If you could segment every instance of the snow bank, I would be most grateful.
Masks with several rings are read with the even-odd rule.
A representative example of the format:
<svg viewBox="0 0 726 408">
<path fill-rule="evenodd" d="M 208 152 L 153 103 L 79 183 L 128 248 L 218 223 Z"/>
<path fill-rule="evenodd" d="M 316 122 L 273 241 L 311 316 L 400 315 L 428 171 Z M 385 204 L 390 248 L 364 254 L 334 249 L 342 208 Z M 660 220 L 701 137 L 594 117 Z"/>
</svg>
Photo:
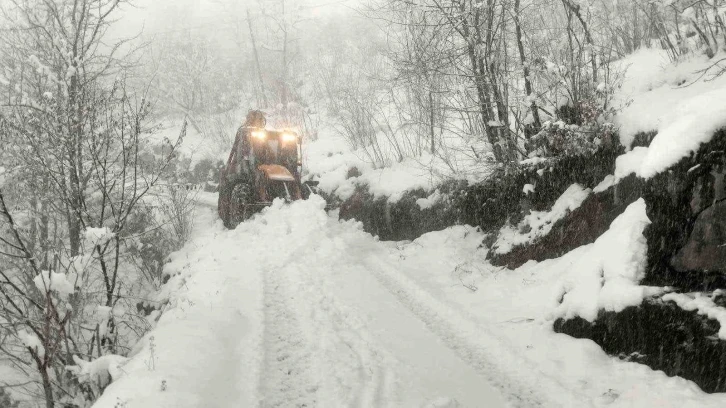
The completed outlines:
<svg viewBox="0 0 726 408">
<path fill-rule="evenodd" d="M 260 275 L 250 268 L 257 262 L 252 258 L 243 256 L 240 249 L 244 247 L 232 232 L 225 230 L 211 209 L 200 208 L 196 213 L 195 225 L 191 239 L 184 248 L 172 255 L 164 270 L 171 278 L 150 302 L 163 310 L 154 327 L 132 350 L 125 364 L 116 371 L 122 360 L 93 361 L 80 369 L 91 377 L 96 373 L 103 375 L 106 366 L 112 382 L 94 405 L 95 408 L 111 408 L 122 406 L 129 408 L 164 407 L 184 408 L 207 407 L 233 408 L 258 405 L 257 391 L 262 317 L 262 309 Z M 122 313 L 121 310 L 98 307 L 97 318 L 103 322 L 112 314 Z"/>
<path fill-rule="evenodd" d="M 75 289 L 74 283 L 76 279 L 76 277 L 72 275 L 67 275 L 63 273 L 57 273 L 46 270 L 37 275 L 33 280 L 36 287 L 40 292 L 45 293 L 49 291 L 53 291 L 57 293 L 62 297 L 67 297 L 74 293 Z"/>
<path fill-rule="evenodd" d="M 614 175 L 616 182 L 628 176 L 633 173 L 638 173 L 646 157 L 649 153 L 649 148 L 639 146 L 616 158 L 615 170 Z"/>
<path fill-rule="evenodd" d="M 644 276 L 647 246 L 643 231 L 650 222 L 646 214 L 646 204 L 642 198 L 627 207 L 623 214 L 614 220 L 608 231 L 598 238 L 570 268 L 557 292 L 557 297 L 562 300 L 550 317 L 570 319 L 579 316 L 591 322 L 595 320 L 600 309 L 618 312 L 629 306 L 639 305 L 645 297 L 661 292 L 657 289 L 637 285 Z"/>
<path fill-rule="evenodd" d="M 594 193 L 600 193 L 617 184 L 624 178 L 634 173 L 639 175 L 640 169 L 648 153 L 649 149 L 641 146 L 637 146 L 631 150 L 621 155 L 616 158 L 614 174 L 606 176 L 593 190 Z"/>
<path fill-rule="evenodd" d="M 502 228 L 499 233 L 497 241 L 493 246 L 495 253 L 499 254 L 508 253 L 513 247 L 531 242 L 536 238 L 547 235 L 557 221 L 563 218 L 570 212 L 580 207 L 583 201 L 587 198 L 591 191 L 578 184 L 573 184 L 560 196 L 554 204 L 551 210 L 546 212 L 534 211 L 527 215 L 521 223 L 516 227 L 508 225 Z M 529 189 L 525 187 L 522 193 L 527 194 L 534 191 L 534 186 Z"/>
<path fill-rule="evenodd" d="M 682 87 L 682 85 L 691 83 L 699 77 L 698 71 L 710 65 L 706 56 L 696 57 L 671 65 L 665 51 L 655 49 L 642 49 L 618 62 L 618 66 L 625 71 L 623 83 L 615 95 L 615 105 L 623 108 L 617 115 L 615 119 L 623 145 L 629 146 L 637 133 L 659 130 L 663 120 L 677 116 L 677 106 L 680 101 L 696 96 L 725 84 L 721 79 L 706 83 L 700 81 L 688 87 Z"/>
<path fill-rule="evenodd" d="M 651 144 L 638 172 L 641 177 L 649 178 L 665 170 L 693 152 L 697 151 L 701 144 L 710 141 L 716 131 L 726 126 L 726 84 L 722 84 L 720 88 L 712 91 L 683 100 L 675 106 L 677 114 L 670 120 L 664 120 Z"/>
<path fill-rule="evenodd" d="M 641 50 L 619 62 L 622 69 L 627 69 L 623 86 L 616 96 L 616 104 L 625 107 L 615 118 L 623 145 L 630 146 L 635 135 L 640 132 L 658 131 L 649 149 L 638 153 L 637 158 L 643 160 L 634 172 L 641 177 L 648 178 L 663 171 L 698 149 L 701 144 L 709 141 L 717 130 L 726 126 L 726 74 L 716 78 L 698 73 L 713 63 L 704 56 L 696 56 L 677 64 L 668 65 L 663 50 Z"/>
<path fill-rule="evenodd" d="M 698 314 L 705 315 L 710 319 L 717 320 L 720 325 L 718 335 L 721 340 L 726 340 L 726 309 L 715 304 L 712 298 L 701 293 L 686 294 L 680 293 L 669 293 L 661 297 L 663 301 L 674 301 L 678 306 L 687 311 L 697 311 Z"/>
<path fill-rule="evenodd" d="M 613 175 L 608 175 L 594 188 L 593 189 L 593 193 L 600 193 L 605 191 L 617 183 L 618 179 Z"/>
<path fill-rule="evenodd" d="M 306 169 L 310 174 L 315 174 L 321 190 L 328 194 L 334 194 L 344 200 L 350 198 L 354 192 L 357 185 L 366 185 L 370 193 L 376 198 L 386 197 L 391 202 L 398 202 L 405 192 L 418 189 L 433 190 L 435 182 L 431 174 L 429 167 L 424 164 L 427 158 L 417 159 L 407 159 L 382 168 L 376 168 L 359 158 L 358 154 L 346 150 L 348 146 L 342 146 L 335 138 L 333 141 L 321 140 L 312 143 L 307 150 Z M 348 174 L 350 169 L 357 169 L 356 173 Z"/>
<path fill-rule="evenodd" d="M 376 197 L 388 197 L 389 202 L 394 203 L 400 200 L 405 192 L 420 189 L 429 191 L 434 188 L 435 182 L 429 169 L 421 163 L 420 159 L 405 159 L 404 161 L 395 163 L 391 166 L 364 172 L 357 180 L 369 186 L 369 191 Z"/>
</svg>

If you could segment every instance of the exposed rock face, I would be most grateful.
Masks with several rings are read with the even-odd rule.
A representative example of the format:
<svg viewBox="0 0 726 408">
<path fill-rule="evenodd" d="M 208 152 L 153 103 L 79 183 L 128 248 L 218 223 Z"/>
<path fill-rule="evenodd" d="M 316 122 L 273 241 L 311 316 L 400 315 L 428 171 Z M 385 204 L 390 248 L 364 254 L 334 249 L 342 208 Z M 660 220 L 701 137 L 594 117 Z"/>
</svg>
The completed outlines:
<svg viewBox="0 0 726 408">
<path fill-rule="evenodd" d="M 685 246 L 678 251 L 671 262 L 672 266 L 679 272 L 686 272 L 694 270 L 717 272 L 726 272 L 726 202 L 720 201 L 704 210 L 697 218 L 692 232 Z"/>
<path fill-rule="evenodd" d="M 508 221 L 514 224 L 518 223 L 528 211 L 548 211 L 558 198 L 574 183 L 589 187 L 593 187 L 614 171 L 615 159 L 622 153 L 621 149 L 603 148 L 595 153 L 566 157 L 531 168 L 524 169 L 518 173 L 498 176 L 460 191 L 451 198 L 456 209 L 461 223 L 480 227 L 483 231 L 490 232 L 498 231 Z M 527 183 L 535 186 L 535 192 L 525 196 L 522 189 Z"/>
<path fill-rule="evenodd" d="M 656 370 L 661 370 L 671 376 L 677 375 L 693 381 L 707 392 L 726 392 L 726 342 L 718 339 L 719 324 L 703 316 L 697 315 L 695 311 L 684 311 L 671 302 L 663 302 L 658 299 L 647 300 L 640 306 L 627 308 L 618 313 L 610 312 L 601 312 L 596 321 L 592 324 L 581 318 L 567 320 L 559 319 L 554 324 L 555 331 L 568 334 L 574 337 L 591 339 L 601 346 L 608 354 L 614 355 L 626 360 L 646 364 Z"/>
<path fill-rule="evenodd" d="M 385 197 L 376 198 L 364 187 L 358 187 L 351 197 L 340 204 L 339 216 L 343 219 L 355 219 L 361 222 L 366 231 L 377 236 L 381 239 L 394 241 L 415 239 L 427 232 L 439 230 L 458 224 L 458 213 L 456 207 L 448 200 L 442 200 L 425 209 L 421 209 L 417 203 L 417 199 L 426 198 L 429 194 L 422 190 L 418 190 L 406 192 L 401 199 L 394 203 L 389 202 Z M 462 188 L 462 186 L 452 182 L 450 188 Z"/>
<path fill-rule="evenodd" d="M 590 195 L 580 206 L 564 218 L 555 223 L 550 233 L 538 239 L 532 243 L 515 247 L 510 252 L 503 254 L 497 254 L 491 253 L 491 263 L 498 266 L 505 266 L 511 269 L 517 268 L 530 260 L 542 261 L 559 257 L 580 246 L 592 243 L 609 228 L 610 224 L 632 203 L 636 201 L 641 195 L 644 182 L 634 176 L 630 176 L 604 192 Z"/>
<path fill-rule="evenodd" d="M 682 160 L 667 171 L 641 182 L 651 224 L 643 231 L 648 243 L 648 260 L 645 278 L 641 284 L 673 287 L 682 292 L 707 291 L 726 287 L 726 190 L 724 177 L 726 173 L 726 133 L 720 130 L 710 142 L 701 146 L 695 154 Z M 601 311 L 596 322 L 590 323 L 582 319 L 556 320 L 554 330 L 576 337 L 592 339 L 610 354 L 646 364 L 669 375 L 678 375 L 693 381 L 707 392 L 726 392 L 726 341 L 718 338 L 719 323 L 692 311 L 685 311 L 672 302 L 651 299 L 636 307 L 630 307 L 618 313 Z M 726 299 L 714 292 L 714 301 L 722 307 L 726 306 Z"/>
<path fill-rule="evenodd" d="M 726 215 L 726 192 L 724 188 L 724 179 L 726 159 L 726 133 L 720 130 L 710 142 L 702 146 L 696 154 L 682 160 L 666 172 L 660 174 L 647 181 L 643 196 L 648 206 L 648 215 L 652 223 L 644 232 L 649 244 L 647 269 L 644 284 L 663 286 L 673 286 L 686 291 L 710 290 L 718 288 L 726 288 Z"/>
<path fill-rule="evenodd" d="M 566 157 L 539 167 L 528 168 L 509 174 L 499 174 L 482 183 L 467 185 L 463 182 L 450 182 L 440 185 L 438 190 L 447 198 L 426 209 L 420 209 L 415 200 L 428 197 L 429 193 L 419 190 L 406 192 L 398 202 L 391 203 L 385 198 L 374 198 L 365 186 L 359 186 L 351 197 L 339 204 L 340 217 L 344 219 L 354 218 L 363 223 L 365 230 L 385 240 L 412 240 L 427 232 L 443 229 L 452 225 L 465 224 L 476 226 L 487 232 L 497 231 L 509 220 L 516 223 L 528 210 L 541 211 L 548 210 L 561 194 L 573 183 L 592 187 L 598 184 L 604 177 L 613 172 L 616 157 L 622 153 L 621 149 L 604 148 L 595 153 Z M 536 193 L 529 196 L 523 195 L 523 187 L 526 183 L 536 185 Z"/>
</svg>

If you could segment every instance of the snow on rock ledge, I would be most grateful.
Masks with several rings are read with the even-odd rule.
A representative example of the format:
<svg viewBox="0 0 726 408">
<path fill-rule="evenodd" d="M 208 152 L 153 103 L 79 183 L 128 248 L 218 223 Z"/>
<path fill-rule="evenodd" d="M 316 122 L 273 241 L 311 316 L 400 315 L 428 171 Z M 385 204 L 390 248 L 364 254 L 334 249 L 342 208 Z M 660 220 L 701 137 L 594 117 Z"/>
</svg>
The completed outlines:
<svg viewBox="0 0 726 408">
<path fill-rule="evenodd" d="M 726 88 L 721 88 L 688 99 L 680 103 L 676 109 L 677 115 L 671 120 L 664 121 L 648 150 L 637 174 L 644 178 L 649 178 L 665 170 L 693 152 L 697 151 L 701 144 L 708 142 L 718 130 L 726 126 Z"/>
<path fill-rule="evenodd" d="M 572 184 L 557 200 L 550 211 L 546 212 L 540 211 L 533 211 L 528 215 L 524 219 L 516 228 L 508 225 L 501 229 L 497 240 L 493 247 L 494 254 L 502 254 L 510 252 L 515 246 L 522 245 L 531 242 L 537 238 L 548 234 L 556 222 L 564 217 L 570 212 L 578 208 L 589 195 L 592 190 L 586 189 L 578 184 Z M 528 189 L 524 188 L 523 192 L 527 195 Z M 528 232 L 520 232 L 526 228 Z"/>
<path fill-rule="evenodd" d="M 681 309 L 688 311 L 695 311 L 699 314 L 718 321 L 720 325 L 720 329 L 717 336 L 722 340 L 726 340 L 726 309 L 717 305 L 711 297 L 698 293 L 691 294 L 675 293 L 668 293 L 662 297 L 662 301 L 674 301 Z"/>
<path fill-rule="evenodd" d="M 640 280 L 644 277 L 647 246 L 643 231 L 650 222 L 646 214 L 646 204 L 642 198 L 632 204 L 611 224 L 610 229 L 586 249 L 581 257 L 573 263 L 565 277 L 556 297 L 561 300 L 551 317 L 569 319 L 579 316 L 591 322 L 595 320 L 600 309 L 618 312 L 629 306 L 639 305 L 645 297 L 660 293 L 661 289 L 639 286 Z"/>
</svg>

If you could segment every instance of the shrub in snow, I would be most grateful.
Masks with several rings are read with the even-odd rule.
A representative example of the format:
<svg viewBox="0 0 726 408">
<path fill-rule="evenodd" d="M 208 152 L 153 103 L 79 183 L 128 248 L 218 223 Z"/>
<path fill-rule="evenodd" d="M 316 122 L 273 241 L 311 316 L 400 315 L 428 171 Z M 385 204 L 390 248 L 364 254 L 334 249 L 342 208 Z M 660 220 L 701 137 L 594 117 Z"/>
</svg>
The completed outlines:
<svg viewBox="0 0 726 408">
<path fill-rule="evenodd" d="M 617 137 L 614 126 L 609 123 L 603 124 L 595 123 L 588 125 L 568 124 L 563 121 L 550 122 L 546 121 L 539 133 L 531 138 L 528 145 L 530 154 L 547 157 L 566 156 L 593 153 L 603 145 L 611 146 L 615 144 Z"/>
<path fill-rule="evenodd" d="M 100 395 L 103 390 L 115 379 L 122 375 L 123 372 L 121 368 L 128 358 L 116 355 L 106 355 L 89 362 L 82 359 L 74 355 L 73 360 L 77 364 L 66 368 L 77 377 L 80 383 L 89 385 L 92 389 L 95 395 Z"/>
</svg>

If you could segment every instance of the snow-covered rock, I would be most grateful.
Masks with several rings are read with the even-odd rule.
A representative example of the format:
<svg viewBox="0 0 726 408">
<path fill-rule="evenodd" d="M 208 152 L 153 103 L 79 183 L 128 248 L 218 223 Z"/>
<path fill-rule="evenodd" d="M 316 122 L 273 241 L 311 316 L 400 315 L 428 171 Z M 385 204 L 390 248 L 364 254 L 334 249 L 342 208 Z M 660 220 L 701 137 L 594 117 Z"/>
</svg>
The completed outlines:
<svg viewBox="0 0 726 408">
<path fill-rule="evenodd" d="M 587 246 L 582 255 L 574 262 L 556 294 L 557 298 L 561 300 L 551 317 L 568 319 L 578 316 L 591 322 L 596 319 L 600 309 L 618 312 L 629 306 L 637 306 L 646 297 L 661 293 L 661 289 L 639 286 L 639 282 L 644 276 L 647 246 L 643 231 L 650 222 L 646 214 L 646 207 L 644 199 L 640 199 L 628 207 L 611 225 L 609 230 L 592 244 Z"/>
<path fill-rule="evenodd" d="M 585 188 L 578 184 L 573 184 L 561 195 L 553 205 L 550 211 L 533 211 L 529 214 L 525 216 L 523 221 L 517 226 L 507 225 L 500 230 L 497 241 L 493 246 L 494 253 L 499 254 L 503 254 L 511 251 L 513 247 L 531 242 L 537 238 L 548 234 L 556 222 L 564 217 L 570 212 L 578 208 L 591 193 L 590 189 Z M 525 194 L 534 192 L 533 187 L 531 191 L 526 185 L 524 189 Z"/>
</svg>

